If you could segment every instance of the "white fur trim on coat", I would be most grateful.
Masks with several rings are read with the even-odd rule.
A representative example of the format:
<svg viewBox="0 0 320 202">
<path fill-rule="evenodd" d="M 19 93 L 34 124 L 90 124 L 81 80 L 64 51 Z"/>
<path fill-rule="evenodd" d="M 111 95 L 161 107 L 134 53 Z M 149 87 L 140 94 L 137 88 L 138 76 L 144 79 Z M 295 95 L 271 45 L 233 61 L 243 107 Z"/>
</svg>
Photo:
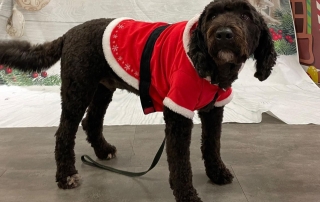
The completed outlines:
<svg viewBox="0 0 320 202">
<path fill-rule="evenodd" d="M 214 105 L 214 106 L 219 107 L 225 106 L 227 104 L 232 100 L 234 95 L 233 90 L 230 95 L 225 99 L 220 101 L 216 101 Z"/>
<path fill-rule="evenodd" d="M 194 25 L 195 24 L 198 22 L 200 15 L 201 14 L 198 14 L 195 16 L 187 22 L 186 26 L 183 33 L 183 46 L 188 59 L 192 65 L 194 67 L 193 63 L 188 54 L 189 50 L 189 46 L 191 37 L 191 32 L 190 34 L 191 29 Z"/>
<path fill-rule="evenodd" d="M 139 88 L 139 80 L 133 77 L 124 70 L 119 64 L 113 54 L 111 49 L 110 42 L 112 30 L 122 21 L 125 20 L 130 19 L 132 18 L 126 18 L 122 17 L 124 18 L 118 18 L 110 22 L 110 23 L 106 28 L 103 35 L 102 42 L 103 51 L 106 59 L 108 63 L 114 72 L 121 78 L 126 82 L 133 87 L 138 90 Z"/>
<path fill-rule="evenodd" d="M 193 17 L 193 18 L 188 21 L 185 27 L 183 34 L 183 46 L 186 53 L 190 52 L 189 51 L 189 46 L 191 35 L 191 33 L 190 32 L 192 27 L 198 22 L 200 15 L 201 14 L 198 14 Z"/>
<path fill-rule="evenodd" d="M 187 118 L 192 119 L 194 115 L 194 112 L 177 104 L 172 100 L 170 98 L 166 97 L 163 102 L 164 106 L 168 107 L 171 110 Z"/>
</svg>

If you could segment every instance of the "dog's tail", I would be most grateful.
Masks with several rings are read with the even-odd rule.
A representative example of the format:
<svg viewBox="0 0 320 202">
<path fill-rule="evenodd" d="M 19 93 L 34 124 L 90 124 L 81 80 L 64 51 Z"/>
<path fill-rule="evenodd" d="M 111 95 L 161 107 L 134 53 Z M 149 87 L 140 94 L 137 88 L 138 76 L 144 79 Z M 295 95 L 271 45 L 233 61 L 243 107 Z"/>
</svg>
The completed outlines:
<svg viewBox="0 0 320 202">
<path fill-rule="evenodd" d="M 63 41 L 63 36 L 51 42 L 47 42 L 43 44 L 33 45 L 26 41 L 20 41 L 16 40 L 8 41 L 4 41 L 0 42 L 0 65 L 3 65 L 26 72 L 33 72 L 31 71 L 37 72 L 48 69 L 57 62 L 60 58 L 62 53 Z"/>
</svg>

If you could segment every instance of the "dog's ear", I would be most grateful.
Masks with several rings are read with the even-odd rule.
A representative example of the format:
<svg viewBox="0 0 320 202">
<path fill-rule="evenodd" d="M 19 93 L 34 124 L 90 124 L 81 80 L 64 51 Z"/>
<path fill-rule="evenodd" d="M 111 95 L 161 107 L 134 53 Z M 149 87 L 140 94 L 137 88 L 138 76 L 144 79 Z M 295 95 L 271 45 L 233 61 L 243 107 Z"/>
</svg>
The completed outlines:
<svg viewBox="0 0 320 202">
<path fill-rule="evenodd" d="M 208 53 L 206 44 L 204 36 L 202 32 L 202 28 L 204 21 L 203 23 L 206 14 L 205 13 L 205 9 L 202 14 L 200 16 L 198 21 L 197 26 L 192 32 L 190 41 L 189 46 L 189 50 L 188 54 L 192 62 L 200 77 L 204 78 L 208 76 L 211 76 L 215 70 L 215 64 Z"/>
<path fill-rule="evenodd" d="M 267 25 L 262 18 L 261 16 L 260 22 L 261 24 L 260 29 L 261 31 L 259 39 L 259 43 L 257 47 L 254 52 L 254 57 L 256 60 L 256 73 L 253 75 L 257 78 L 261 81 L 262 81 L 268 78 L 271 73 L 272 69 L 276 62 L 277 56 L 277 54 L 274 48 L 274 44 L 270 33 Z"/>
<path fill-rule="evenodd" d="M 204 36 L 202 32 L 202 29 L 204 25 L 203 25 L 205 20 L 206 10 L 205 8 L 204 10 L 199 17 L 197 24 L 197 26 L 193 33 L 195 34 L 192 36 L 196 37 L 198 44 L 197 42 L 198 47 L 204 51 L 206 48 L 204 38 Z"/>
</svg>

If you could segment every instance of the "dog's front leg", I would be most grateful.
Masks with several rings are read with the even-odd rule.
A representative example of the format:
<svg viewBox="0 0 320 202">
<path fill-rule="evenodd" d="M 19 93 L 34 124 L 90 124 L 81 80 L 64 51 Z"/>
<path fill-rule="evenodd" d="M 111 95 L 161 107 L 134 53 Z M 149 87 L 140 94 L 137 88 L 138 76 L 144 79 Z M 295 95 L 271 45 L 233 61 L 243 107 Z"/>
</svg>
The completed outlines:
<svg viewBox="0 0 320 202">
<path fill-rule="evenodd" d="M 164 112 L 164 118 L 166 125 L 165 131 L 166 139 L 166 145 L 167 159 L 168 161 L 170 174 L 169 179 L 171 188 L 175 197 L 177 202 L 202 202 L 198 195 L 192 183 L 192 173 L 190 161 L 190 151 L 191 133 L 193 125 L 192 120 L 180 115 L 165 107 Z"/>
<path fill-rule="evenodd" d="M 202 140 L 201 149 L 204 161 L 207 176 L 211 179 L 214 183 L 222 185 L 223 184 L 227 184 L 232 182 L 233 176 L 230 172 L 226 167 L 221 158 L 220 153 L 220 144 L 221 130 L 223 115 L 223 107 L 216 107 L 207 112 L 199 111 L 199 115 L 202 123 Z"/>
</svg>

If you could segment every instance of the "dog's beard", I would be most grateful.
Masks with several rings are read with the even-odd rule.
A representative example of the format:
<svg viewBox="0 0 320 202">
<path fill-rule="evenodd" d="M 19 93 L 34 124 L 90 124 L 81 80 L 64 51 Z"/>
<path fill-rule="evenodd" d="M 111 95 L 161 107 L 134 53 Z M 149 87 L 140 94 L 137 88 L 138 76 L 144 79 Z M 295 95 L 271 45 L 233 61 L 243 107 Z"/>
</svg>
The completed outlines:
<svg viewBox="0 0 320 202">
<path fill-rule="evenodd" d="M 232 63 L 230 62 L 234 61 L 235 57 L 235 55 L 232 51 L 228 50 L 220 50 L 217 55 L 217 57 L 221 62 L 222 63 Z"/>
</svg>

